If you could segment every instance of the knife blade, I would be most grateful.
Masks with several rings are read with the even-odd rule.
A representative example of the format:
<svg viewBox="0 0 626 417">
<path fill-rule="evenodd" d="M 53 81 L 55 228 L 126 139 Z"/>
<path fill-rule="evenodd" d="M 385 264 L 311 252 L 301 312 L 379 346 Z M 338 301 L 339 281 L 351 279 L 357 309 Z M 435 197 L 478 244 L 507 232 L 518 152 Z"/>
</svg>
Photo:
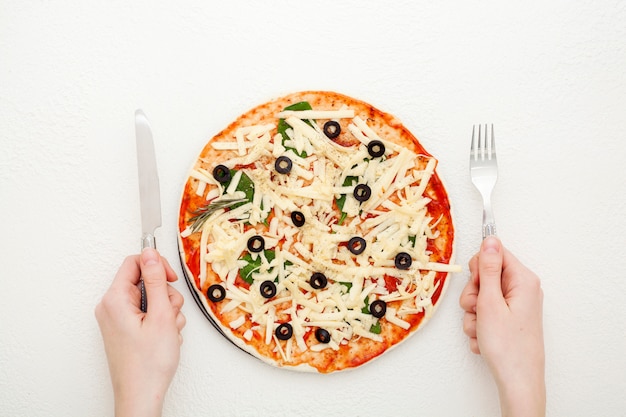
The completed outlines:
<svg viewBox="0 0 626 417">
<path fill-rule="evenodd" d="M 141 219 L 142 226 L 141 249 L 150 248 L 156 248 L 155 229 L 161 226 L 161 213 L 160 190 L 154 143 L 151 129 L 147 118 L 144 112 L 139 108 L 135 113 L 136 140 L 140 203 Z M 141 311 L 147 312 L 147 303 L 143 281 L 141 280 Z"/>
</svg>

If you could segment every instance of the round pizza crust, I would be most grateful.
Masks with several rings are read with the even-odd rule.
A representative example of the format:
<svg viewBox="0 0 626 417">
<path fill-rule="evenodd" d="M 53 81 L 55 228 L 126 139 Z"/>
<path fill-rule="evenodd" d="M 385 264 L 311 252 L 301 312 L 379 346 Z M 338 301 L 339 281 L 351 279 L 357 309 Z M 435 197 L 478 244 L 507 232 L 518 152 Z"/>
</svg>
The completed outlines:
<svg viewBox="0 0 626 417">
<path fill-rule="evenodd" d="M 185 278 L 195 300 L 205 316 L 221 334 L 241 349 L 271 365 L 292 370 L 327 373 L 354 368 L 369 362 L 402 342 L 424 325 L 433 314 L 448 286 L 449 274 L 460 269 L 454 265 L 454 231 L 451 206 L 444 186 L 435 169 L 437 162 L 411 133 L 395 117 L 359 100 L 333 92 L 309 91 L 291 94 L 260 105 L 243 114 L 206 144 L 195 161 L 185 184 L 180 205 L 178 243 Z M 268 155 L 264 152 L 255 160 L 244 160 L 254 154 L 255 144 L 246 143 L 246 149 L 225 149 L 214 144 L 241 141 L 241 128 L 274 124 L 267 132 L 271 138 L 269 144 L 265 135 L 265 147 L 271 150 L 271 144 L 282 140 L 277 132 L 278 116 L 286 107 L 306 101 L 314 111 L 353 110 L 354 117 L 320 119 L 308 120 L 310 126 L 317 125 L 318 140 L 326 143 L 322 148 L 341 146 L 351 153 L 362 152 L 369 140 L 380 139 L 388 146 L 385 157 L 391 161 L 404 148 L 416 157 L 412 172 L 419 177 L 419 172 L 432 170 L 422 196 L 429 200 L 425 206 L 426 216 L 430 218 L 428 235 L 415 238 L 425 244 L 424 259 L 416 260 L 408 271 L 402 271 L 402 278 L 375 275 L 357 283 L 360 288 L 377 284 L 361 305 L 347 309 L 359 315 L 369 300 L 387 298 L 388 312 L 395 309 L 396 315 L 377 319 L 379 333 L 375 336 L 354 330 L 340 331 L 331 326 L 327 328 L 333 335 L 333 346 L 320 346 L 314 335 L 317 326 L 307 326 L 315 320 L 297 312 L 308 308 L 296 301 L 279 304 L 279 315 L 267 326 L 268 316 L 251 319 L 250 308 L 259 308 L 258 283 L 254 278 L 252 285 L 243 280 L 241 270 L 235 278 L 217 271 L 220 262 L 201 265 L 201 259 L 212 253 L 209 247 L 220 248 L 220 242 L 212 241 L 207 231 L 205 247 L 201 247 L 203 230 L 192 232 L 193 219 L 210 203 L 228 197 L 225 189 L 215 198 L 218 183 L 211 174 L 215 166 L 239 161 L 246 163 L 227 167 L 250 173 L 254 183 L 254 171 L 270 171 L 278 152 Z M 292 323 L 301 332 L 297 341 L 295 335 L 285 342 L 274 335 L 269 340 L 264 332 L 284 322 Z M 270 302 L 292 291 L 281 283 L 294 266 L 284 262 L 281 276 L 274 279 L 280 293 L 265 301 Z M 267 193 L 267 186 L 285 184 L 284 175 L 273 172 L 263 176 L 271 179 L 269 183 L 255 184 L 255 192 Z M 221 285 L 229 295 L 225 300 L 215 302 L 208 299 L 206 290 L 213 284 Z M 294 287 L 314 302 L 322 290 L 313 289 L 300 278 L 292 278 L 299 286 Z M 342 129 L 338 138 L 330 139 L 322 133 L 324 123 L 331 119 L 336 120 Z M 240 219 L 242 232 L 253 229 L 261 236 L 269 232 L 269 222 L 258 221 L 254 226 Z M 276 250 L 286 252 L 304 258 L 285 237 L 274 245 Z M 226 304 L 241 295 L 238 291 L 243 291 L 243 295 L 257 300 L 255 306 L 241 302 L 238 306 L 225 308 Z M 288 219 L 289 210 L 276 209 L 275 201 L 269 219 L 276 210 L 280 215 L 281 228 L 295 227 Z M 328 226 L 339 224 L 341 211 L 337 206 L 337 193 L 332 204 L 337 216 L 323 219 Z M 398 287 L 404 290 L 404 294 L 421 291 L 409 300 L 394 300 L 393 294 L 399 292 Z M 376 216 L 360 214 L 344 218 L 342 225 L 357 223 L 356 218 L 363 220 Z M 353 301 L 360 298 L 350 293 L 351 287 L 342 288 L 341 298 Z M 345 276 L 336 277 L 328 269 L 329 285 L 336 285 Z M 402 190 L 385 199 L 400 204 Z M 358 328 L 362 322 L 369 324 L 368 317 L 361 315 L 362 321 L 352 321 Z M 355 117 L 366 124 L 365 128 L 355 128 Z M 337 312 L 340 307 L 327 306 L 324 311 Z M 345 242 L 339 242 L 337 250 L 345 252 Z M 311 199 L 297 197 L 294 202 L 305 203 Z M 239 263 L 248 250 L 244 248 L 239 255 Z M 295 241 L 302 238 L 304 231 L 295 234 Z M 290 137 L 299 134 L 294 126 Z M 370 210 L 385 211 L 382 205 Z M 362 257 L 355 262 L 365 267 Z M 410 186 L 419 187 L 419 179 Z M 316 259 L 304 261 L 314 264 Z M 342 338 L 348 332 L 351 338 Z"/>
</svg>

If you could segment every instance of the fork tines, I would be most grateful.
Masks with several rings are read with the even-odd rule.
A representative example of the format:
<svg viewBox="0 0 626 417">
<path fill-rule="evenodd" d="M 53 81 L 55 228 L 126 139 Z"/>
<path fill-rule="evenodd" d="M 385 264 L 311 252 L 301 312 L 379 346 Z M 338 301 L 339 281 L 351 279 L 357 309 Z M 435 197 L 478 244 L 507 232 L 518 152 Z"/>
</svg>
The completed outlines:
<svg viewBox="0 0 626 417">
<path fill-rule="evenodd" d="M 488 140 L 489 135 L 488 130 L 488 126 L 486 123 L 484 126 L 484 133 L 485 131 L 484 140 L 484 145 L 482 142 L 483 138 L 482 131 L 482 125 L 478 124 L 478 139 L 476 144 L 475 135 L 476 125 L 473 126 L 472 134 L 471 149 L 471 155 L 475 160 L 479 158 L 484 159 L 486 158 L 489 159 L 495 158 L 495 141 L 494 128 L 492 123 L 491 125 L 491 140 Z"/>
</svg>

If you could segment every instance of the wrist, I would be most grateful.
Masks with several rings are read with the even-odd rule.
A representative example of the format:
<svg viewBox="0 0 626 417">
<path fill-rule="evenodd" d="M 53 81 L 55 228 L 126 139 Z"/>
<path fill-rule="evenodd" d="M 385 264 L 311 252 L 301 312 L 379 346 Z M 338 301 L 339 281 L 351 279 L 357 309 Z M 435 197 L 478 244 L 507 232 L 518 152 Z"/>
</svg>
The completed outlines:
<svg viewBox="0 0 626 417">
<path fill-rule="evenodd" d="M 545 382 L 543 376 L 539 377 L 506 384 L 498 384 L 498 388 L 500 400 L 502 417 L 544 417 L 546 406 L 546 395 Z"/>
<path fill-rule="evenodd" d="M 164 395 L 155 394 L 147 391 L 127 390 L 123 392 L 117 391 L 115 393 L 115 417 L 159 417 L 162 415 L 162 411 L 164 399 Z"/>
</svg>

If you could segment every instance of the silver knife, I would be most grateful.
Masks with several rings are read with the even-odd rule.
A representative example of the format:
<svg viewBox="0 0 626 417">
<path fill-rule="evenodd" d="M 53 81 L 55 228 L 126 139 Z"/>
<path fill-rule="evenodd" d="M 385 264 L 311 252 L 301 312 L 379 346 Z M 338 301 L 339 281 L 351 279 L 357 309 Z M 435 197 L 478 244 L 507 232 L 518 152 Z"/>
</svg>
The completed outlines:
<svg viewBox="0 0 626 417">
<path fill-rule="evenodd" d="M 156 161 L 154 144 L 151 130 L 148 119 L 142 110 L 138 109 L 135 113 L 136 138 L 138 171 L 140 202 L 142 229 L 141 246 L 142 250 L 149 247 L 156 249 L 155 230 L 161 226 L 161 207 L 159 181 Z M 143 280 L 141 280 L 140 288 L 141 290 L 141 311 L 147 312 L 147 302 Z"/>
</svg>

